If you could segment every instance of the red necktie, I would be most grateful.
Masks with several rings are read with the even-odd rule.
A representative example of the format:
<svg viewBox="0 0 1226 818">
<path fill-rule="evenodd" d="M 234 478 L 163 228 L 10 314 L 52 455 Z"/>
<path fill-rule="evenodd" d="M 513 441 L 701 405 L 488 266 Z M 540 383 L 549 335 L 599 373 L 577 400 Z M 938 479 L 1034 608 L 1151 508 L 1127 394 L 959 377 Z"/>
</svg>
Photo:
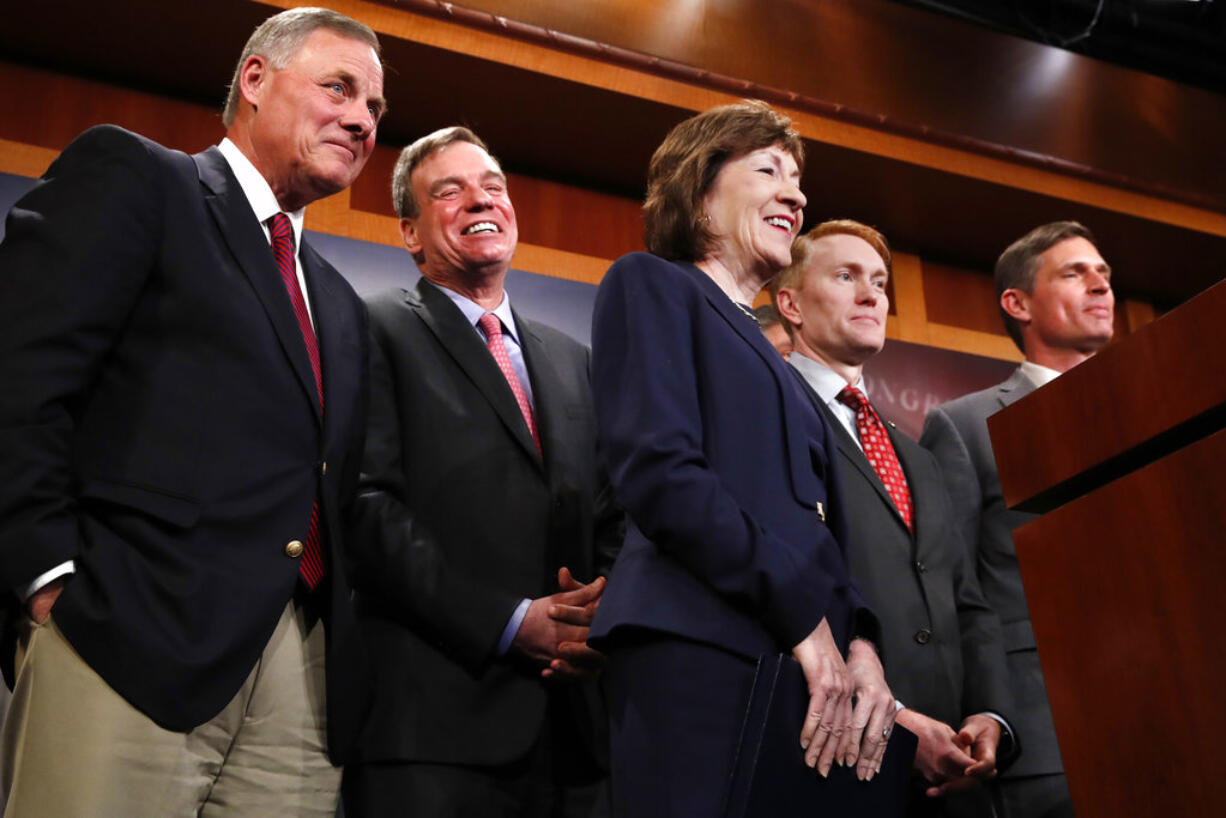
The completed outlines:
<svg viewBox="0 0 1226 818">
<path fill-rule="evenodd" d="M 527 395 L 512 365 L 504 342 L 501 320 L 492 313 L 486 313 L 479 319 L 478 324 L 486 336 L 487 347 L 493 356 L 512 391 L 533 440 L 539 452 L 541 448 L 538 432 L 532 408 L 528 400 Z"/>
<path fill-rule="evenodd" d="M 856 387 L 848 386 L 838 394 L 837 399 L 856 411 L 856 425 L 865 455 L 884 485 L 908 528 L 913 529 L 913 510 L 909 491 L 904 474 L 891 441 L 883 423 L 865 396 Z"/>
<path fill-rule="evenodd" d="M 295 260 L 294 234 L 289 218 L 283 213 L 277 213 L 268 220 L 273 253 L 300 327 L 314 375 L 321 412 L 324 406 L 322 387 L 321 362 L 316 338 L 307 309 L 305 299 L 298 282 Z M 317 496 L 313 503 L 309 525 L 299 565 L 301 579 L 313 591 L 325 573 L 319 523 L 319 504 Z"/>
</svg>

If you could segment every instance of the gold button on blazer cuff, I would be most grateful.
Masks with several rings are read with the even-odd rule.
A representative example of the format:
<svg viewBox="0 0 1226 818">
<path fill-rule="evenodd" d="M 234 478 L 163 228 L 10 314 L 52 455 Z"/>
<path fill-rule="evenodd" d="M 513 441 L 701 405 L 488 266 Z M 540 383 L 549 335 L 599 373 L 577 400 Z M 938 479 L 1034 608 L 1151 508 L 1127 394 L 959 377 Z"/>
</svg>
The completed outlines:
<svg viewBox="0 0 1226 818">
<path fill-rule="evenodd" d="M 284 551 L 286 555 L 291 558 L 298 558 L 303 553 L 304 547 L 302 542 L 298 540 L 291 540 L 285 547 Z"/>
</svg>

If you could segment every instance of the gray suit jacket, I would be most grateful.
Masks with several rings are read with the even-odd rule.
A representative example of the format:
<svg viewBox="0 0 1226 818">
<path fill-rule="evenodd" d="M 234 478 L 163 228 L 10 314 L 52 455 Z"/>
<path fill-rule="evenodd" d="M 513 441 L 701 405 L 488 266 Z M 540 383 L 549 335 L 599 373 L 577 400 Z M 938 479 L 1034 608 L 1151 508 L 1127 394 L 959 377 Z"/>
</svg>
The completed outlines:
<svg viewBox="0 0 1226 818">
<path fill-rule="evenodd" d="M 966 551 L 958 537 L 949 501 L 934 457 L 900 432 L 888 430 L 912 495 L 915 531 L 909 531 L 885 487 L 856 442 L 815 393 L 810 395 L 833 429 L 840 458 L 840 498 L 848 516 L 846 545 L 852 574 L 881 621 L 883 662 L 892 693 L 908 707 L 958 728 L 966 716 L 991 710 L 1007 718 L 1012 710 L 999 621 L 985 601 Z"/>
<path fill-rule="evenodd" d="M 1019 759 L 1004 775 L 1015 776 L 1061 773 L 1063 769 L 1012 538 L 1012 530 L 1035 516 L 1006 508 L 986 421 L 988 417 L 1036 389 L 1019 367 L 1003 384 L 955 399 L 932 410 L 926 419 L 920 443 L 931 451 L 939 462 L 954 509 L 956 523 L 965 542 L 972 545 L 982 591 L 1001 620 L 1015 703 L 1015 725 L 1022 750 Z"/>
</svg>

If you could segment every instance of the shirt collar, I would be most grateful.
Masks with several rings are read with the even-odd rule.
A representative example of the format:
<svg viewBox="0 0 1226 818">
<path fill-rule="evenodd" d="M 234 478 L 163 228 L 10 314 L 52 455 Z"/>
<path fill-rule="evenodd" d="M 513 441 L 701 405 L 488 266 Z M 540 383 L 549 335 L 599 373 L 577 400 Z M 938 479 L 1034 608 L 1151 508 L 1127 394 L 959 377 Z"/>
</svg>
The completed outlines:
<svg viewBox="0 0 1226 818">
<path fill-rule="evenodd" d="M 509 335 L 516 344 L 520 344 L 508 294 L 504 291 L 502 299 L 498 307 L 493 310 L 488 310 L 467 297 L 445 286 L 435 282 L 438 287 L 446 294 L 461 311 L 470 325 L 476 329 L 480 319 L 486 312 L 491 312 L 499 318 L 504 328 L 504 334 Z"/>
<path fill-rule="evenodd" d="M 281 210 L 274 193 L 267 181 L 248 158 L 230 139 L 224 137 L 218 147 L 234 174 L 258 221 L 262 224 Z M 295 250 L 301 246 L 301 237 L 304 221 L 304 207 L 286 214 L 289 218 L 294 232 Z"/>
<path fill-rule="evenodd" d="M 1061 373 L 1058 371 L 1035 363 L 1025 359 L 1020 366 L 1023 373 L 1036 387 L 1041 387 L 1059 377 Z"/>
<path fill-rule="evenodd" d="M 799 371 L 825 404 L 830 405 L 837 403 L 837 397 L 840 392 L 849 385 L 843 377 L 822 363 L 806 356 L 794 349 L 789 359 L 790 364 Z M 851 385 L 863 390 L 861 377 L 856 383 Z"/>
</svg>

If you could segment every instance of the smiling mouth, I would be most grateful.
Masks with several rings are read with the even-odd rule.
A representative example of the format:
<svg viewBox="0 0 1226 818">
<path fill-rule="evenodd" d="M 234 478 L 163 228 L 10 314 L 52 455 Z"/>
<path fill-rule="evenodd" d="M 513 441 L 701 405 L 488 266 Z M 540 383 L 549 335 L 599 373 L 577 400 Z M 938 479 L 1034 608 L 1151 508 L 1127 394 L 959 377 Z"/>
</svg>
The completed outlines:
<svg viewBox="0 0 1226 818">
<path fill-rule="evenodd" d="M 495 223 L 487 221 L 481 221 L 473 224 L 463 230 L 461 234 L 466 236 L 487 233 L 497 233 L 501 232 Z"/>
<path fill-rule="evenodd" d="M 784 230 L 790 234 L 792 232 L 793 222 L 785 217 L 775 216 L 773 217 L 768 217 L 765 219 L 766 223 Z"/>
</svg>

